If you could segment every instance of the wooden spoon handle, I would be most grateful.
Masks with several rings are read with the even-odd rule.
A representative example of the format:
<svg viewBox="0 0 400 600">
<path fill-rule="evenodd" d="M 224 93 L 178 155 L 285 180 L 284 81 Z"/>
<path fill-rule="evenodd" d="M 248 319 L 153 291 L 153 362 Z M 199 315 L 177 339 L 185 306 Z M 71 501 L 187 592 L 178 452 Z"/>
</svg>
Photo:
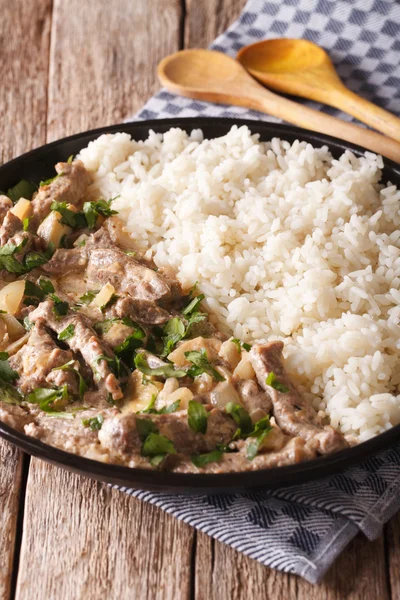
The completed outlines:
<svg viewBox="0 0 400 600">
<path fill-rule="evenodd" d="M 375 129 L 400 142 L 400 119 L 391 113 L 359 96 L 347 88 L 343 86 L 343 88 L 337 88 L 328 91 L 330 104 L 351 115 Z"/>
<path fill-rule="evenodd" d="M 257 85 L 248 87 L 243 96 L 231 95 L 220 101 L 245 106 L 256 109 L 294 124 L 308 129 L 333 136 L 364 147 L 373 152 L 387 157 L 400 164 L 400 143 L 373 131 L 367 130 L 359 126 L 338 119 L 277 95 Z"/>
</svg>

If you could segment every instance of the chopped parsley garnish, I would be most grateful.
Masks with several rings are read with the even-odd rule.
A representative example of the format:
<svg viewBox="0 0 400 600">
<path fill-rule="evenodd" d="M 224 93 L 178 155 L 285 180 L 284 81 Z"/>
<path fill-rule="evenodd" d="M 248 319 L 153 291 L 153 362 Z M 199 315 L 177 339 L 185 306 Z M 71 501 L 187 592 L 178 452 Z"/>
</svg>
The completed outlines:
<svg viewBox="0 0 400 600">
<path fill-rule="evenodd" d="M 88 290 L 84 295 L 80 297 L 80 301 L 84 304 L 87 305 L 91 303 L 96 296 L 98 294 L 99 290 Z"/>
<path fill-rule="evenodd" d="M 52 293 L 50 294 L 49 295 L 50 299 L 52 300 L 54 304 L 53 309 L 54 314 L 58 317 L 65 316 L 68 312 L 69 306 L 67 302 L 66 301 L 62 301 L 56 294 Z"/>
<path fill-rule="evenodd" d="M 44 294 L 48 294 L 56 292 L 55 291 L 55 289 L 51 281 L 43 278 L 40 278 L 39 283 L 40 288 L 41 288 L 44 293 Z"/>
<path fill-rule="evenodd" d="M 111 209 L 111 202 L 116 198 L 113 198 L 107 201 L 103 199 L 100 199 L 96 201 L 89 202 L 85 202 L 83 206 L 83 212 L 86 218 L 87 225 L 91 230 L 95 227 L 97 220 L 98 216 L 101 215 L 107 217 L 114 215 L 119 213 L 116 211 Z"/>
<path fill-rule="evenodd" d="M 290 391 L 289 388 L 277 380 L 275 373 L 272 370 L 268 375 L 265 382 L 268 385 L 272 387 L 278 391 L 282 393 L 287 393 Z"/>
<path fill-rule="evenodd" d="M 257 454 L 260 448 L 263 441 L 268 434 L 272 428 L 270 425 L 269 417 L 264 417 L 258 421 L 255 425 L 253 431 L 249 435 L 249 441 L 247 445 L 247 449 L 246 453 L 248 460 L 253 460 Z"/>
<path fill-rule="evenodd" d="M 219 461 L 222 457 L 223 453 L 219 450 L 214 450 L 210 452 L 202 454 L 196 454 L 191 456 L 191 461 L 196 467 L 200 468 L 210 463 Z"/>
<path fill-rule="evenodd" d="M 24 292 L 25 296 L 38 298 L 37 299 L 39 300 L 43 300 L 45 296 L 45 293 L 42 288 L 37 285 L 31 281 L 27 280 L 25 280 L 25 287 Z"/>
<path fill-rule="evenodd" d="M 72 359 L 63 365 L 59 367 L 53 368 L 52 371 L 62 370 L 71 372 L 75 374 L 78 379 L 79 389 L 79 395 L 82 399 L 87 389 L 87 385 L 85 381 L 80 373 L 78 369 L 73 366 L 76 361 Z"/>
<path fill-rule="evenodd" d="M 11 273 L 20 274 L 26 272 L 26 270 L 23 264 L 15 258 L 15 254 L 19 252 L 24 248 L 28 241 L 25 237 L 20 244 L 16 245 L 9 242 L 0 248 L 0 269 L 4 269 Z"/>
<path fill-rule="evenodd" d="M 177 454 L 173 444 L 171 440 L 164 436 L 160 434 L 156 433 L 150 433 L 146 438 L 143 443 L 141 452 L 143 456 L 152 457 L 169 454 Z"/>
<path fill-rule="evenodd" d="M 14 382 L 19 376 L 19 374 L 11 368 L 8 361 L 9 355 L 7 352 L 0 352 L 0 380 L 4 381 L 8 383 Z"/>
<path fill-rule="evenodd" d="M 163 335 L 162 339 L 164 347 L 161 356 L 168 356 L 172 351 L 177 343 L 184 337 L 186 330 L 185 325 L 182 320 L 177 317 L 171 319 L 164 325 L 163 330 L 164 335 Z"/>
<path fill-rule="evenodd" d="M 239 427 L 241 433 L 245 434 L 249 434 L 253 429 L 253 424 L 249 414 L 242 406 L 238 404 L 234 404 L 233 402 L 229 402 L 225 408 L 226 412 L 232 417 L 235 422 Z"/>
<path fill-rule="evenodd" d="M 139 437 L 143 441 L 152 433 L 158 433 L 158 429 L 151 419 L 142 419 L 136 418 L 136 427 Z"/>
<path fill-rule="evenodd" d="M 69 208 L 68 207 L 66 202 L 61 202 L 53 201 L 50 207 L 52 209 L 50 210 L 59 212 L 61 216 L 60 223 L 67 225 L 74 229 L 82 229 L 87 227 L 87 224 L 85 216 L 82 211 L 74 211 Z"/>
<path fill-rule="evenodd" d="M 98 416 L 86 419 L 82 419 L 82 423 L 85 427 L 89 427 L 92 431 L 98 431 L 100 430 L 102 426 L 104 421 L 104 417 L 102 415 L 98 415 Z"/>
<path fill-rule="evenodd" d="M 190 302 L 182 312 L 183 315 L 188 316 L 195 312 L 196 312 L 197 308 L 204 299 L 205 298 L 204 294 L 200 294 L 200 295 L 192 299 Z"/>
<path fill-rule="evenodd" d="M 59 212 L 61 216 L 60 222 L 74 229 L 82 229 L 87 228 L 92 229 L 95 227 L 98 216 L 101 215 L 107 217 L 118 213 L 116 211 L 112 210 L 110 206 L 112 201 L 116 198 L 113 198 L 108 201 L 101 199 L 97 201 L 87 202 L 84 203 L 82 211 L 76 211 L 72 210 L 68 207 L 66 202 L 52 202 L 50 209 Z"/>
<path fill-rule="evenodd" d="M 55 176 L 44 181 L 40 181 L 40 187 L 46 186 L 49 185 L 55 181 L 59 178 L 65 174 L 62 172 L 60 173 L 55 175 Z"/>
<path fill-rule="evenodd" d="M 247 343 L 243 342 L 236 338 L 232 338 L 230 341 L 234 343 L 236 346 L 239 353 L 241 353 L 242 348 L 245 350 L 249 352 L 251 349 L 251 345 Z"/>
<path fill-rule="evenodd" d="M 201 433 L 205 434 L 207 430 L 207 424 L 208 414 L 203 404 L 201 404 L 198 402 L 191 400 L 188 404 L 188 423 L 191 429 L 197 433 Z"/>
<path fill-rule="evenodd" d="M 74 336 L 75 329 L 74 325 L 71 323 L 63 330 L 58 334 L 58 340 L 63 341 L 65 341 L 69 339 Z"/>
<path fill-rule="evenodd" d="M 53 405 L 55 401 L 66 400 L 68 397 L 68 390 L 66 384 L 65 386 L 54 388 L 38 388 L 26 396 L 26 401 L 34 404 L 38 404 L 40 409 L 45 412 L 56 412 Z"/>
<path fill-rule="evenodd" d="M 25 232 L 29 230 L 29 224 L 31 217 L 27 217 L 22 219 L 23 227 L 23 231 L 25 231 Z"/>
<path fill-rule="evenodd" d="M 153 395 L 149 404 L 146 408 L 138 412 L 137 414 L 170 414 L 174 412 L 179 409 L 180 403 L 180 399 L 174 402 L 169 405 L 164 406 L 160 409 L 155 409 L 155 404 L 157 397 L 156 395 Z"/>
<path fill-rule="evenodd" d="M 14 186 L 6 191 L 6 195 L 12 200 L 14 204 L 22 197 L 30 200 L 33 194 L 37 190 L 37 186 L 32 183 L 28 181 L 23 179 Z"/>
<path fill-rule="evenodd" d="M 215 380 L 219 382 L 226 380 L 211 364 L 208 359 L 207 354 L 204 348 L 202 348 L 201 351 L 194 351 L 184 352 L 185 356 L 189 362 L 193 364 L 190 368 L 187 373 L 191 377 L 195 377 L 203 373 L 207 373 Z"/>
<path fill-rule="evenodd" d="M 127 338 L 120 344 L 114 347 L 114 353 L 122 359 L 127 365 L 132 365 L 133 355 L 137 349 L 143 346 L 143 340 L 146 336 L 145 331 L 140 327 L 137 324 L 134 332 L 127 336 Z"/>
<path fill-rule="evenodd" d="M 114 293 L 113 293 L 108 301 L 103 305 L 100 308 L 100 309 L 103 313 L 107 307 L 108 308 L 115 304 L 117 300 L 118 300 L 120 296 Z"/>
<path fill-rule="evenodd" d="M 161 377 L 166 379 L 170 377 L 182 378 L 187 375 L 186 371 L 182 369 L 175 369 L 172 364 L 166 364 L 156 368 L 151 368 L 148 364 L 146 358 L 143 353 L 138 353 L 135 357 L 134 361 L 135 367 L 143 373 L 148 376 L 152 376 Z"/>
<path fill-rule="evenodd" d="M 18 405 L 22 403 L 24 399 L 15 386 L 8 382 L 0 379 L 0 401 L 5 403 L 14 405 Z"/>
</svg>

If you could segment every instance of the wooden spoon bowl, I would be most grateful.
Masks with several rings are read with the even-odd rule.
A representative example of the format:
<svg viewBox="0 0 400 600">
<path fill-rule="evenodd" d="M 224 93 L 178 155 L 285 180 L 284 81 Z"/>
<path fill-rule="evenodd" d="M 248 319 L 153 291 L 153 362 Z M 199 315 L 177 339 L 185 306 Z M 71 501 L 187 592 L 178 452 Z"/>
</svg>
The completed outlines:
<svg viewBox="0 0 400 600">
<path fill-rule="evenodd" d="M 239 51 L 237 59 L 257 80 L 271 88 L 284 93 L 300 96 L 330 105 L 348 113 L 394 139 L 400 142 L 400 120 L 394 115 L 359 96 L 347 88 L 340 79 L 327 53 L 319 46 L 307 40 L 279 38 L 261 41 L 243 48 Z"/>
</svg>

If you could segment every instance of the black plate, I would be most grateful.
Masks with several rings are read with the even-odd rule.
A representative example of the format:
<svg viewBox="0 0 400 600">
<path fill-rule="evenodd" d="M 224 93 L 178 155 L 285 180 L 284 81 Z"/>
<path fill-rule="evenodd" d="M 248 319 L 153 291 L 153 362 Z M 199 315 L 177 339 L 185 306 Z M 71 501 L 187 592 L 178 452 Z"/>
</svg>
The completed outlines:
<svg viewBox="0 0 400 600">
<path fill-rule="evenodd" d="M 400 438 L 400 425 L 362 444 L 325 457 L 291 466 L 233 474 L 203 475 L 171 473 L 108 465 L 65 452 L 29 437 L 0 422 L 0 435 L 30 454 L 78 473 L 103 481 L 141 489 L 181 493 L 206 493 L 237 492 L 291 485 L 326 476 L 340 471 L 394 444 Z M 362 148 L 331 137 L 290 126 L 278 125 L 265 122 L 211 118 L 182 119 L 176 118 L 123 124 L 102 128 L 79 134 L 54 142 L 23 155 L 0 167 L 0 189 L 7 189 L 23 178 L 37 182 L 53 176 L 55 163 L 65 161 L 71 154 L 75 155 L 92 140 L 104 133 L 127 132 L 138 140 L 146 139 L 150 129 L 162 133 L 173 127 L 180 127 L 188 131 L 201 127 L 206 137 L 218 137 L 227 133 L 233 124 L 246 125 L 264 141 L 276 136 L 292 142 L 297 139 L 309 142 L 316 146 L 327 144 L 335 157 L 339 157 L 347 148 L 357 155 L 364 153 Z M 388 181 L 400 187 L 400 167 L 386 158 L 382 181 Z"/>
</svg>

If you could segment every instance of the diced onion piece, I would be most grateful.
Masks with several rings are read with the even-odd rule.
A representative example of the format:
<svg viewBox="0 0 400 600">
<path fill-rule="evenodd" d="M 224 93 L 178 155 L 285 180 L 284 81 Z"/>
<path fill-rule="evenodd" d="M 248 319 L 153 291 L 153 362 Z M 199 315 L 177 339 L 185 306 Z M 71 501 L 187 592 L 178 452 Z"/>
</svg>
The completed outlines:
<svg viewBox="0 0 400 600">
<path fill-rule="evenodd" d="M 189 401 L 193 399 L 193 393 L 189 388 L 183 387 L 178 389 L 171 393 L 163 404 L 164 406 L 168 406 L 172 404 L 178 400 L 180 400 L 180 404 L 178 410 L 187 410 Z"/>
<path fill-rule="evenodd" d="M 216 358 L 221 347 L 221 341 L 215 338 L 210 338 L 196 337 L 180 344 L 173 352 L 169 354 L 168 359 L 176 365 L 179 366 L 184 366 L 190 364 L 185 355 L 185 352 L 206 350 L 208 360 L 212 361 Z"/>
<path fill-rule="evenodd" d="M 24 294 L 25 286 L 25 280 L 18 280 L 8 284 L 0 290 L 0 310 L 3 310 L 12 315 L 15 315 L 18 311 L 20 307 Z"/>
<path fill-rule="evenodd" d="M 210 394 L 211 403 L 221 409 L 225 408 L 228 403 L 230 402 L 241 405 L 241 401 L 239 396 L 236 390 L 231 383 L 225 381 L 217 384 Z"/>
<path fill-rule="evenodd" d="M 40 225 L 37 231 L 38 236 L 42 238 L 46 243 L 46 244 L 53 243 L 56 247 L 60 247 L 60 242 L 63 236 L 70 234 L 72 230 L 70 227 L 64 224 L 60 223 L 62 216 L 58 211 L 51 211 L 50 213 L 43 221 Z"/>
<path fill-rule="evenodd" d="M 21 197 L 14 206 L 9 211 L 16 216 L 21 220 L 31 216 L 33 212 L 31 202 L 26 199 Z"/>
<path fill-rule="evenodd" d="M 18 339 L 7 346 L 6 350 L 10 356 L 14 354 L 28 341 L 30 334 L 28 331 L 26 334 Z"/>
<path fill-rule="evenodd" d="M 150 381 L 145 377 L 145 383 L 143 383 L 144 376 L 140 371 L 136 370 L 130 375 L 128 382 L 128 386 L 125 397 L 126 399 L 125 403 L 122 409 L 122 412 L 127 412 L 131 413 L 140 411 L 145 409 L 148 407 L 154 396 L 158 395 L 163 385 L 161 382 Z"/>
<path fill-rule="evenodd" d="M 251 379 L 255 379 L 255 373 L 250 361 L 248 358 L 248 353 L 241 353 L 244 355 L 242 359 L 234 370 L 233 375 L 234 379 L 244 379 L 242 380 Z"/>
<path fill-rule="evenodd" d="M 93 300 L 91 304 L 100 308 L 106 305 L 109 301 L 115 292 L 115 289 L 110 283 L 106 283 L 101 289 Z"/>
<path fill-rule="evenodd" d="M 4 351 L 6 347 L 9 343 L 9 337 L 6 325 L 3 319 L 0 319 L 0 351 Z"/>
<path fill-rule="evenodd" d="M 237 366 L 241 359 L 241 355 L 238 349 L 236 344 L 231 340 L 226 340 L 228 341 L 223 342 L 220 350 L 219 355 L 231 366 L 232 370 Z"/>
<path fill-rule="evenodd" d="M 26 331 L 23 325 L 12 315 L 7 313 L 8 314 L 1 314 L 1 319 L 5 324 L 7 328 L 8 333 L 11 339 L 16 339 L 24 335 Z"/>
</svg>

